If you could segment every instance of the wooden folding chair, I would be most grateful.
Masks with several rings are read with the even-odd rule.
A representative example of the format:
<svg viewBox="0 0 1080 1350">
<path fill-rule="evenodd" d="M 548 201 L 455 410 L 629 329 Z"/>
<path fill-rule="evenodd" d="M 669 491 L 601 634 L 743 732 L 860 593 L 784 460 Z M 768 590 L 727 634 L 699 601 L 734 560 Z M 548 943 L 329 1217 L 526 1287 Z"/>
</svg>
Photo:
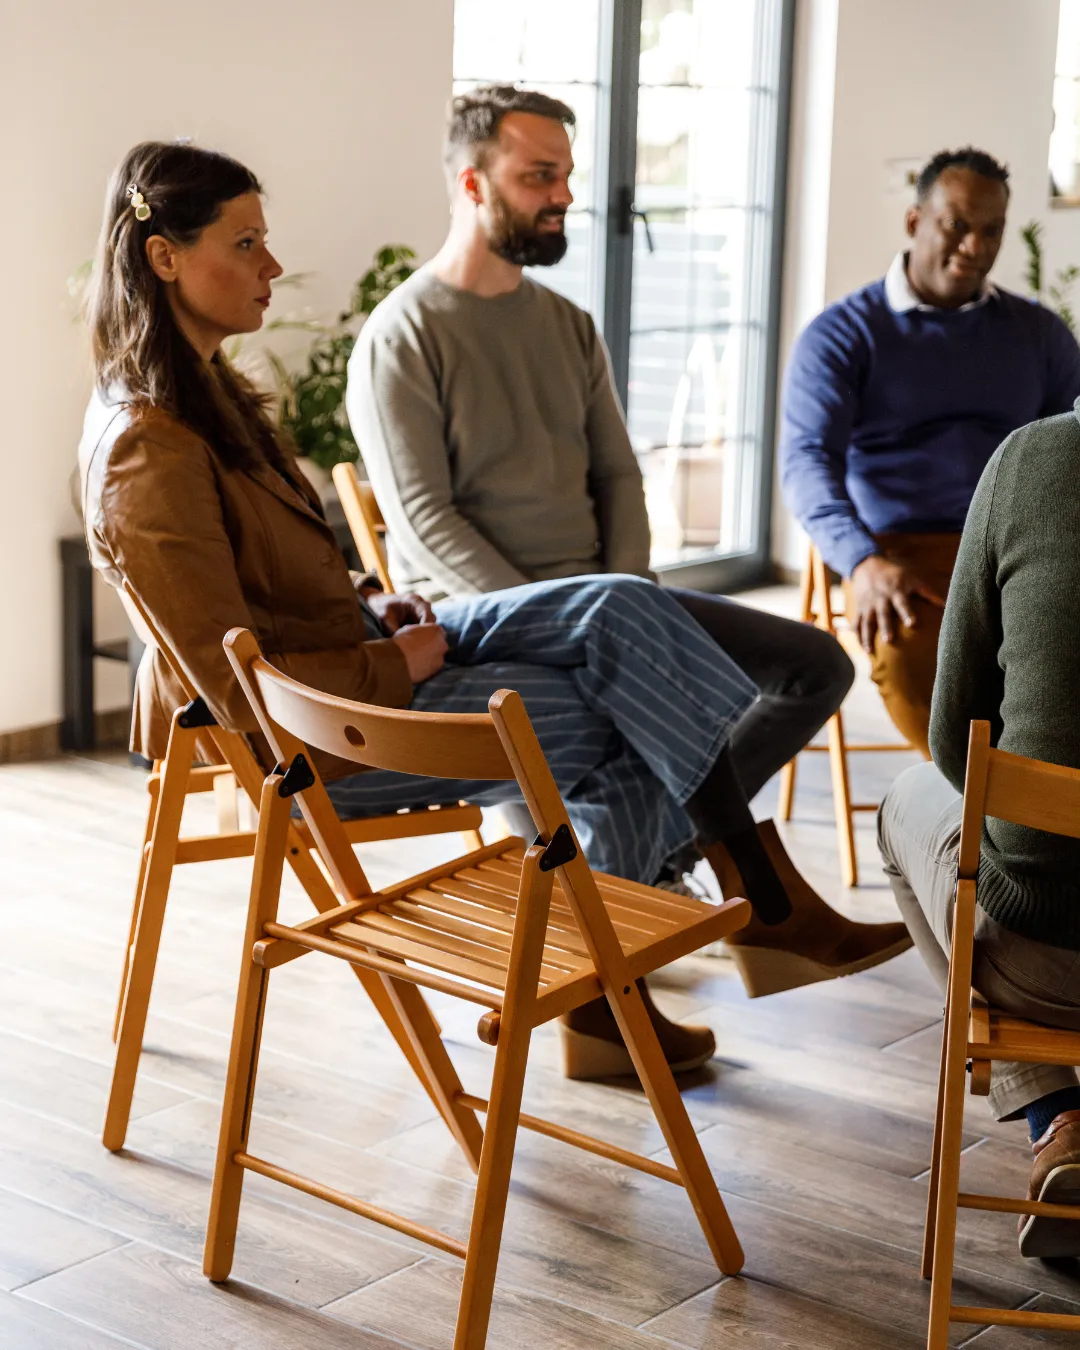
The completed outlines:
<svg viewBox="0 0 1080 1350">
<path fill-rule="evenodd" d="M 842 879 L 845 886 L 852 887 L 858 885 L 858 873 L 853 814 L 878 810 L 878 803 L 853 802 L 851 796 L 848 755 L 852 753 L 910 751 L 914 748 L 907 742 L 851 743 L 846 740 L 842 708 L 826 723 L 827 743 L 805 745 L 803 752 L 827 752 L 829 756 Z M 844 609 L 834 610 L 829 572 L 818 549 L 810 543 L 807 562 L 801 581 L 800 617 L 836 637 L 852 655 L 859 651 L 858 638 L 848 623 Z M 790 761 L 781 772 L 777 813 L 779 820 L 788 821 L 792 816 L 797 758 Z"/>
<path fill-rule="evenodd" d="M 284 676 L 263 659 L 253 636 L 235 629 L 225 640 L 230 659 L 280 763 L 263 785 L 255 866 L 203 1268 L 213 1281 L 225 1280 L 231 1268 L 244 1172 L 255 1171 L 408 1234 L 466 1261 L 454 1350 L 481 1350 L 485 1342 L 517 1129 L 523 1126 L 685 1187 L 717 1264 L 729 1275 L 741 1269 L 742 1251 L 634 981 L 745 924 L 751 911 L 745 899 L 716 906 L 591 871 L 580 852 L 560 796 L 518 694 L 501 690 L 492 697 L 487 715 L 438 715 L 372 707 L 325 695 Z M 496 1049 L 490 1101 L 457 1089 L 456 1103 L 487 1114 L 470 1232 L 466 1243 L 250 1154 L 248 1132 L 269 971 L 314 951 L 387 976 L 394 986 L 440 990 L 484 1007 L 477 1034 Z M 373 894 L 307 754 L 309 744 L 372 766 L 416 774 L 518 782 L 540 835 L 531 847 L 512 837 Z M 671 1167 L 551 1122 L 519 1114 L 523 1082 L 532 1030 L 605 993 L 675 1162 Z M 339 896 L 339 908 L 293 927 L 276 920 L 291 797 L 295 796 Z"/>
<path fill-rule="evenodd" d="M 354 463 L 339 463 L 333 467 L 332 476 L 355 546 L 365 569 L 377 576 L 384 591 L 391 594 L 395 589 L 390 578 L 385 545 L 386 528 L 383 516 L 370 483 L 360 479 Z"/>
<path fill-rule="evenodd" d="M 1080 1064 L 1080 1032 L 1052 1027 L 1011 1016 L 987 1004 L 971 989 L 978 873 L 984 816 L 1080 839 L 1080 771 L 990 749 L 990 724 L 974 720 L 971 725 L 958 862 L 958 873 L 928 1206 L 922 1263 L 922 1278 L 932 1278 L 928 1350 L 947 1350 L 950 1322 L 1080 1331 L 1080 1316 L 1010 1309 L 959 1306 L 951 1304 L 957 1207 L 1016 1215 L 1035 1215 L 1080 1221 L 1080 1207 L 959 1192 L 966 1069 L 970 1069 L 971 1094 L 988 1095 L 992 1061 L 1066 1065 Z"/>
<path fill-rule="evenodd" d="M 150 803 L 114 1028 L 117 1048 L 103 1134 L 104 1146 L 114 1151 L 124 1147 L 172 873 L 177 864 L 254 855 L 256 831 L 226 828 L 213 835 L 180 837 L 181 820 L 186 796 L 228 783 L 235 811 L 236 784 L 257 807 L 264 775 L 244 737 L 219 727 L 132 590 L 125 584 L 123 595 L 130 617 L 146 642 L 157 647 L 190 701 L 173 714 L 165 759 L 155 764 L 149 779 Z M 462 804 L 348 821 L 342 829 L 350 844 L 461 831 L 467 847 L 482 846 L 480 807 Z M 437 1077 L 449 1062 L 441 1055 L 434 1071 L 417 1052 L 396 1003 L 377 978 L 358 970 L 357 974 L 441 1112 L 447 1117 L 474 1166 L 479 1158 L 479 1129 L 452 1103 Z M 318 910 L 334 909 L 338 902 L 322 871 L 311 856 L 312 840 L 305 826 L 289 825 L 288 862 Z M 212 744 L 221 762 L 217 765 L 196 767 L 199 734 Z"/>
</svg>

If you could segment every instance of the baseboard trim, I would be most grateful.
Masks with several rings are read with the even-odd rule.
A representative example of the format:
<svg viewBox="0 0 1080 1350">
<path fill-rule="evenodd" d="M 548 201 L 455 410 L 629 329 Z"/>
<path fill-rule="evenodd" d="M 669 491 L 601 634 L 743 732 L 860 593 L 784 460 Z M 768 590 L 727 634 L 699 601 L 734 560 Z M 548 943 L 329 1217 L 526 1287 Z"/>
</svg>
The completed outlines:
<svg viewBox="0 0 1080 1350">
<path fill-rule="evenodd" d="M 35 761 L 53 758 L 63 753 L 60 742 L 61 721 L 0 733 L 0 764 Z M 128 742 L 130 726 L 130 708 L 125 707 L 95 712 L 95 732 L 96 748 L 102 750 L 124 748 Z"/>
</svg>

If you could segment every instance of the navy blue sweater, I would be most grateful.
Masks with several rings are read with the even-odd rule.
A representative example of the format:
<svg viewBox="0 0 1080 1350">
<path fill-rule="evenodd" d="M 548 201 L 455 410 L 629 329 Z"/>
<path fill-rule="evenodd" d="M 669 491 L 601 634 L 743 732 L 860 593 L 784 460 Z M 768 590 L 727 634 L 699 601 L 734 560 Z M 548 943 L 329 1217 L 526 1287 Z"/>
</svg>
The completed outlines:
<svg viewBox="0 0 1080 1350">
<path fill-rule="evenodd" d="M 889 306 L 881 279 L 825 309 L 800 335 L 790 359 L 783 401 L 780 460 L 784 500 L 832 567 L 844 576 L 875 550 L 873 535 L 885 532 L 960 532 L 982 470 L 1006 435 L 1035 419 L 1068 411 L 1080 394 L 1080 349 L 1063 321 L 1038 303 L 1000 289 L 984 303 L 961 311 L 919 308 L 897 313 Z"/>
</svg>

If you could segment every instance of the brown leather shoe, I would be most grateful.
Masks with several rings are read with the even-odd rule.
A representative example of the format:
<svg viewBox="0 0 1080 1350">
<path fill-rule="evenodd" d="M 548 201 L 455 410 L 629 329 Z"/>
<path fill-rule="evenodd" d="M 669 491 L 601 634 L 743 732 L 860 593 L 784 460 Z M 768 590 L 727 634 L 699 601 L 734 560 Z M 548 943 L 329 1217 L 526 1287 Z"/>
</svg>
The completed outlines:
<svg viewBox="0 0 1080 1350">
<path fill-rule="evenodd" d="M 1028 1188 L 1028 1200 L 1080 1206 L 1080 1109 L 1057 1114 L 1046 1131 L 1032 1146 L 1035 1157 Z M 1045 1258 L 1080 1256 L 1080 1219 L 1054 1218 L 1042 1216 L 1021 1216 L 1018 1226 L 1019 1247 L 1022 1256 Z"/>
<path fill-rule="evenodd" d="M 904 952 L 913 942 L 903 922 L 869 924 L 850 920 L 831 908 L 800 874 L 785 849 L 772 820 L 758 824 L 760 839 L 791 902 L 793 913 L 779 925 L 766 925 L 753 915 L 747 925 L 724 940 L 740 972 L 748 997 L 754 998 L 866 970 Z M 740 874 L 725 846 L 709 845 L 702 850 L 715 873 L 726 900 L 744 894 Z"/>
<path fill-rule="evenodd" d="M 636 1071 L 606 998 L 598 998 L 572 1011 L 560 1020 L 565 1076 L 571 1079 L 590 1079 L 634 1075 Z M 639 978 L 637 985 L 665 1056 L 673 1072 L 684 1072 L 698 1068 L 709 1060 L 715 1052 L 715 1038 L 710 1028 L 681 1025 L 666 1018 L 653 1003 L 645 981 Z"/>
</svg>

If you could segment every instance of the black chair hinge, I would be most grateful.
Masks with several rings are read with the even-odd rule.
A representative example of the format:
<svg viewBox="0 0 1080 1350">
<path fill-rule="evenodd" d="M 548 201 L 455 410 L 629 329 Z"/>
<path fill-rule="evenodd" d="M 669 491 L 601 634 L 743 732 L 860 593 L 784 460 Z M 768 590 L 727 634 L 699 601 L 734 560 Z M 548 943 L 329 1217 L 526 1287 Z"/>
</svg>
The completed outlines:
<svg viewBox="0 0 1080 1350">
<path fill-rule="evenodd" d="M 280 764 L 275 766 L 273 773 L 283 775 L 282 780 L 277 789 L 279 797 L 287 798 L 312 786 L 315 781 L 315 775 L 304 754 L 298 753 L 287 768 Z"/>
<path fill-rule="evenodd" d="M 178 719 L 179 725 L 185 729 L 194 729 L 219 725 L 202 697 L 198 696 L 185 706 Z"/>
<path fill-rule="evenodd" d="M 558 827 L 546 847 L 539 863 L 540 870 L 546 872 L 564 865 L 576 858 L 578 851 L 569 827 L 564 823 Z M 534 844 L 543 844 L 542 837 L 538 834 Z"/>
</svg>

